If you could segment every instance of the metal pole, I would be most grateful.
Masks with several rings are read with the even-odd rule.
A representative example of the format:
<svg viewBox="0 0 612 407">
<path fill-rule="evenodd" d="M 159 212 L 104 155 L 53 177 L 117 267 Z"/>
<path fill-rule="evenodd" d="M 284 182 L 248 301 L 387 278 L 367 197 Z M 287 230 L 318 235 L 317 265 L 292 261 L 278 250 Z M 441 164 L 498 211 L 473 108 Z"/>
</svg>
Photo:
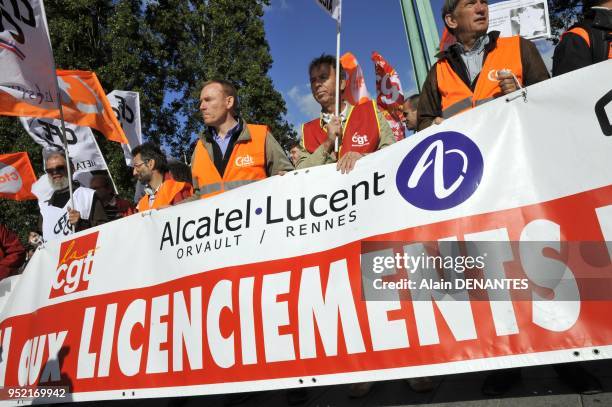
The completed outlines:
<svg viewBox="0 0 612 407">
<path fill-rule="evenodd" d="M 339 118 L 340 94 L 340 31 L 341 33 L 340 21 L 337 21 L 337 27 L 336 50 L 336 63 L 335 72 L 336 76 L 335 81 L 336 81 L 335 96 L 335 116 Z M 339 141 L 336 136 L 334 150 L 337 154 L 339 150 Z M 342 128 L 342 120 L 341 123 L 341 130 Z"/>
<path fill-rule="evenodd" d="M 413 70 L 415 77 L 415 81 L 418 91 L 420 92 L 428 72 L 428 68 L 425 55 L 425 51 L 422 45 L 420 32 L 416 16 L 416 12 L 412 0 L 399 0 L 400 4 L 411 57 L 413 66 Z"/>
<path fill-rule="evenodd" d="M 107 168 L 107 172 L 108 174 L 114 189 L 115 194 L 118 195 L 118 190 L 115 183 L 111 173 L 108 165 L 98 144 L 95 135 L 92 131 L 92 136 L 96 145 L 97 148 L 100 153 L 100 155 L 102 158 L 103 162 Z"/>
</svg>

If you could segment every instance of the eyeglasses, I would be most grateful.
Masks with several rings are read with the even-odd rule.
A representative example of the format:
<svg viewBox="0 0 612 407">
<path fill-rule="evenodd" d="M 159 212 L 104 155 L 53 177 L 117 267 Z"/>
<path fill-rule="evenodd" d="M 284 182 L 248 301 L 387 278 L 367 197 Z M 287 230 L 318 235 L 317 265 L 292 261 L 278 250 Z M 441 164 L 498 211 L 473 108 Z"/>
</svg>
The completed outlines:
<svg viewBox="0 0 612 407">
<path fill-rule="evenodd" d="M 140 163 L 134 163 L 133 161 L 133 164 L 134 168 L 138 168 L 143 165 L 144 165 L 149 161 L 151 160 L 147 159 Z"/>
<path fill-rule="evenodd" d="M 65 165 L 61 165 L 51 168 L 46 168 L 46 173 L 50 175 L 57 174 L 65 174 L 66 172 L 67 167 Z"/>
</svg>

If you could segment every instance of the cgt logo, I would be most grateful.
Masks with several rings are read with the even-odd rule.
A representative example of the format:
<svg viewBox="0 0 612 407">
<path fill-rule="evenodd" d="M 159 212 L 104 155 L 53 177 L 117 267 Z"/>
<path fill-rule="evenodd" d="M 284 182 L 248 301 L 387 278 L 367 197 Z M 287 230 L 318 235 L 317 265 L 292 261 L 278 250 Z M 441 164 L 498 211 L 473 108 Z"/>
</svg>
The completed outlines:
<svg viewBox="0 0 612 407">
<path fill-rule="evenodd" d="M 60 249 L 59 261 L 49 297 L 51 299 L 75 292 L 87 290 L 92 273 L 94 255 L 97 249 L 96 245 L 99 231 L 71 240 L 62 243 Z"/>
<path fill-rule="evenodd" d="M 245 167 L 254 165 L 254 161 L 253 157 L 247 154 L 248 155 L 237 157 L 235 161 L 235 165 L 239 167 Z"/>
<path fill-rule="evenodd" d="M 396 177 L 396 185 L 400 194 L 406 201 L 419 208 L 429 210 L 442 210 L 454 207 L 467 200 L 477 189 L 483 174 L 483 157 L 476 144 L 470 139 L 461 133 L 449 131 L 438 133 L 425 139 L 410 151 L 399 166 Z"/>
<path fill-rule="evenodd" d="M 0 162 L 0 192 L 5 193 L 16 193 L 20 191 L 22 187 L 22 179 L 17 169 L 10 165 L 6 164 Z"/>
<path fill-rule="evenodd" d="M 353 145 L 361 146 L 368 145 L 369 143 L 368 136 L 366 135 L 359 135 L 358 133 L 354 133 L 351 139 Z"/>
</svg>

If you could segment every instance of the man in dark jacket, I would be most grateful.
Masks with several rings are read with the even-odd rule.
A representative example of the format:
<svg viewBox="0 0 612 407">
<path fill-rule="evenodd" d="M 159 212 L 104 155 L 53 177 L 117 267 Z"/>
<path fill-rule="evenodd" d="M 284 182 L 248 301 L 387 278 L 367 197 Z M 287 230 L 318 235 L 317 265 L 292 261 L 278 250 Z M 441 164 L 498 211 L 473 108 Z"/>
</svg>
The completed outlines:
<svg viewBox="0 0 612 407">
<path fill-rule="evenodd" d="M 25 260 L 26 254 L 24 247 L 19 240 L 17 235 L 11 231 L 2 224 L 0 224 L 0 279 L 2 279 L 17 274 L 19 269 Z"/>
<path fill-rule="evenodd" d="M 553 61 L 553 77 L 606 60 L 612 59 L 612 0 L 585 0 L 583 8 L 583 19 L 564 33 L 554 52 Z"/>
<path fill-rule="evenodd" d="M 433 124 L 439 124 L 445 119 L 495 98 L 515 91 L 519 86 L 527 86 L 550 78 L 543 60 L 534 44 L 520 37 L 500 38 L 496 31 L 487 34 L 489 23 L 487 0 L 444 0 L 442 17 L 448 30 L 457 38 L 457 42 L 439 55 L 439 60 L 432 68 L 427 77 L 420 98 L 418 108 L 417 130 L 421 130 Z"/>
</svg>

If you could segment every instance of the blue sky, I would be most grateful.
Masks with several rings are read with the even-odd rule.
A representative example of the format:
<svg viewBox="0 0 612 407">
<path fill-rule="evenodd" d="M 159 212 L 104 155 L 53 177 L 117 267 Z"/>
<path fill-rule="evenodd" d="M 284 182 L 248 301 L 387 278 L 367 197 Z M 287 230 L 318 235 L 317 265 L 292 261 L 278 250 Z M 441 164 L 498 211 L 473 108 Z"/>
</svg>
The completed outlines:
<svg viewBox="0 0 612 407">
<path fill-rule="evenodd" d="M 307 68 L 310 61 L 324 52 L 335 55 L 336 49 L 336 24 L 313 0 L 272 0 L 264 15 L 264 24 L 274 63 L 269 73 L 277 90 L 281 92 L 287 104 L 287 120 L 296 126 L 315 117 L 319 109 L 310 92 Z M 414 82 L 406 34 L 404 29 L 399 0 L 344 0 L 342 15 L 341 54 L 349 50 L 355 55 L 362 68 L 370 95 L 375 96 L 375 77 L 373 64 L 370 58 L 372 51 L 377 51 L 396 69 L 399 74 L 405 93 L 412 94 L 416 88 Z M 549 64 L 551 47 L 547 41 L 535 42 Z M 443 24 L 438 16 L 442 5 L 442 0 L 432 0 L 432 8 L 436 16 L 439 32 Z"/>
</svg>

